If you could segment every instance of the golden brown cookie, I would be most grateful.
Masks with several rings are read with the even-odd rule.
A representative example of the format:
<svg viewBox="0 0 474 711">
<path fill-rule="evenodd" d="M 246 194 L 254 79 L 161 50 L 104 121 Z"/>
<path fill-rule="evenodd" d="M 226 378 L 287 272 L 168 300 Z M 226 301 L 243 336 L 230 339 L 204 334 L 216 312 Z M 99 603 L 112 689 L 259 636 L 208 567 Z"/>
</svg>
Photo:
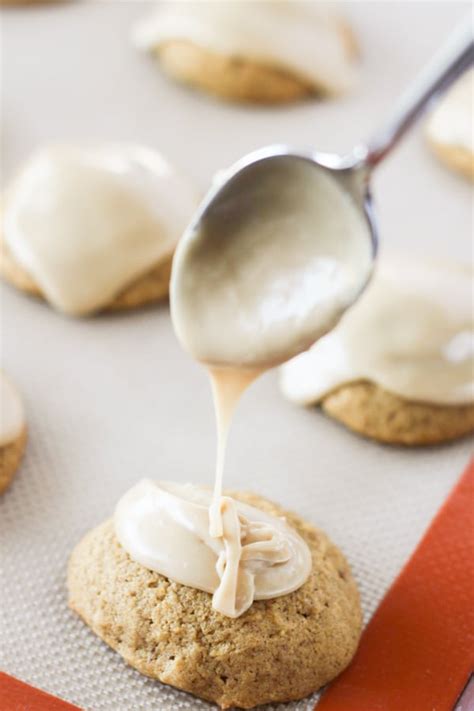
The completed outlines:
<svg viewBox="0 0 474 711">
<path fill-rule="evenodd" d="M 165 299 L 168 295 L 172 261 L 172 254 L 170 254 L 151 269 L 123 289 L 103 311 L 114 311 L 125 310 L 139 307 Z M 20 290 L 35 297 L 45 298 L 40 289 L 25 269 L 17 262 L 5 243 L 0 236 L 0 273 L 5 280 Z"/>
<path fill-rule="evenodd" d="M 430 147 L 435 154 L 447 167 L 460 174 L 474 182 L 474 154 L 470 151 L 461 147 L 445 145 L 430 139 L 428 140 Z"/>
<path fill-rule="evenodd" d="M 15 440 L 0 447 L 0 494 L 2 494 L 9 486 L 19 466 L 25 449 L 27 436 L 25 427 L 20 434 Z"/>
<path fill-rule="evenodd" d="M 280 507 L 254 495 L 240 493 L 233 496 L 277 516 L 285 515 L 289 522 L 308 543 L 313 557 L 313 569 L 308 580 L 300 589 L 288 595 L 270 600 L 256 601 L 246 613 L 235 619 L 225 617 L 212 608 L 210 594 L 177 583 L 134 562 L 119 544 L 114 533 L 113 522 L 109 520 L 87 534 L 74 550 L 70 560 L 68 574 L 69 604 L 98 635 L 140 672 L 227 708 L 234 706 L 250 709 L 257 704 L 288 701 L 306 696 L 338 675 L 349 663 L 357 647 L 361 628 L 361 614 L 358 592 L 345 558 L 323 533 L 293 514 L 286 513 Z"/>
<path fill-rule="evenodd" d="M 325 412 L 352 430 L 365 436 L 385 443 L 407 445 L 426 445 L 443 443 L 474 433 L 474 405 L 461 405 L 455 406 L 439 405 L 410 401 L 389 392 L 377 385 L 367 382 L 358 382 L 343 386 L 326 396 L 322 402 L 322 407 Z"/>
<path fill-rule="evenodd" d="M 0 0 L 0 7 L 4 6 L 6 7 L 25 6 L 41 4 L 49 4 L 59 2 L 62 0 Z"/>
<path fill-rule="evenodd" d="M 325 86 L 316 87 L 308 81 L 288 70 L 240 57 L 225 56 L 199 46 L 189 40 L 178 40 L 168 41 L 154 50 L 165 71 L 176 80 L 228 100 L 267 104 L 286 103 L 316 95 L 324 95 L 330 93 Z M 357 54 L 357 46 L 355 38 L 349 26 L 340 22 L 340 31 L 349 55 Z"/>
<path fill-rule="evenodd" d="M 228 100 L 259 103 L 284 103 L 311 96 L 314 92 L 310 84 L 292 74 L 276 68 L 255 63 L 241 58 L 223 56 L 184 40 L 169 41 L 155 51 L 165 71 L 176 80 Z"/>
</svg>

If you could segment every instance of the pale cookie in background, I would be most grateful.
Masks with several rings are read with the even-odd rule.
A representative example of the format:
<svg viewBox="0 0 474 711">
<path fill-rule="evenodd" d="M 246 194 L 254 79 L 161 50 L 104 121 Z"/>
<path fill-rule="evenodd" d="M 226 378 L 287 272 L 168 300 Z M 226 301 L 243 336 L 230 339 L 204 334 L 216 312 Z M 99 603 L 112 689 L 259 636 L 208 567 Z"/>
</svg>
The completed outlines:
<svg viewBox="0 0 474 711">
<path fill-rule="evenodd" d="M 288 102 L 314 95 L 338 95 L 350 90 L 356 81 L 354 58 L 357 52 L 355 41 L 349 26 L 329 3 L 297 0 L 259 0 L 249 3 L 232 0 L 224 2 L 192 2 L 171 0 L 159 5 L 151 16 L 139 22 L 134 29 L 133 38 L 135 45 L 156 55 L 166 72 L 180 81 L 226 99 L 262 103 Z"/>
<path fill-rule="evenodd" d="M 72 316 L 82 316 L 105 310 L 128 309 L 167 298 L 174 249 L 198 202 L 197 192 L 160 154 L 141 146 L 112 144 L 92 147 L 52 146 L 36 153 L 4 193 L 2 205 L 0 270 L 5 280 L 27 293 L 44 298 L 57 310 Z"/>
<path fill-rule="evenodd" d="M 474 181 L 474 70 L 471 69 L 464 74 L 442 98 L 432 113 L 426 125 L 426 135 L 430 146 L 434 152 L 448 167 Z"/>
<path fill-rule="evenodd" d="M 18 468 L 24 452 L 27 439 L 25 417 L 22 403 L 19 395 L 12 383 L 8 380 L 1 370 L 0 372 L 0 494 L 6 490 Z"/>
<path fill-rule="evenodd" d="M 216 612 L 212 607 L 210 594 L 175 582 L 133 561 L 117 541 L 112 520 L 107 521 L 86 535 L 71 555 L 68 574 L 69 604 L 101 638 L 122 655 L 127 662 L 144 674 L 218 704 L 223 708 L 237 707 L 248 708 L 264 703 L 284 702 L 305 697 L 338 675 L 348 664 L 355 653 L 361 630 L 361 614 L 358 591 L 345 558 L 323 533 L 293 514 L 286 513 L 278 506 L 252 494 L 232 494 L 235 498 L 276 516 L 285 516 L 287 521 L 307 543 L 312 555 L 312 568 L 309 578 L 298 590 L 282 597 L 257 601 L 241 616 L 234 619 Z"/>
<path fill-rule="evenodd" d="M 40 5 L 47 5 L 45 6 L 63 4 L 64 0 L 0 0 L 0 7 L 11 8 L 24 7 L 26 10 L 29 6 L 34 7 Z"/>
<path fill-rule="evenodd" d="M 0 0 L 0 7 L 4 6 L 5 7 L 25 6 L 41 4 L 45 3 L 49 4 L 52 2 L 59 2 L 59 0 Z"/>
<path fill-rule="evenodd" d="M 302 405 L 320 405 L 327 413 L 353 430 L 368 437 L 392 444 L 419 445 L 442 443 L 474 432 L 474 403 L 473 362 L 474 344 L 472 303 L 472 269 L 447 262 L 436 264 L 409 262 L 398 259 L 382 260 L 370 284 L 358 302 L 348 311 L 334 331 L 323 338 L 310 350 L 284 365 L 280 372 L 281 389 L 287 398 Z"/>
</svg>

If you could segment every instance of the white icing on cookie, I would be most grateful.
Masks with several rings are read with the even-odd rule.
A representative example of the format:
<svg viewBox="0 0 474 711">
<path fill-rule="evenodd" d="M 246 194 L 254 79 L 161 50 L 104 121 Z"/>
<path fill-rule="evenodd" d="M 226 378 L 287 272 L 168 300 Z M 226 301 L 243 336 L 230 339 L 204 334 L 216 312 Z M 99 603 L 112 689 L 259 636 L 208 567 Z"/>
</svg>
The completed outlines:
<svg viewBox="0 0 474 711">
<path fill-rule="evenodd" d="M 171 254 L 197 203 L 197 192 L 158 154 L 150 149 L 133 145 L 104 145 L 88 148 L 57 146 L 44 149 L 35 155 L 6 192 L 3 213 L 3 236 L 14 257 L 34 279 L 50 303 L 60 311 L 73 315 L 90 313 L 110 303 L 119 291 Z"/>
<path fill-rule="evenodd" d="M 351 88 L 355 80 L 355 71 L 345 37 L 341 28 L 342 22 L 329 3 L 297 0 L 275 0 L 255 1 L 251 3 L 234 0 L 210 2 L 184 2 L 178 0 L 161 3 L 151 16 L 138 23 L 133 34 L 135 45 L 146 50 L 157 48 L 172 40 L 187 40 L 200 47 L 224 56 L 242 58 L 290 71 L 318 89 L 322 89 L 330 93 L 339 93 Z"/>
<path fill-rule="evenodd" d="M 230 617 L 237 617 L 247 610 L 255 599 L 268 599 L 288 594 L 302 585 L 311 571 L 311 554 L 305 541 L 285 521 L 229 497 L 224 497 L 223 510 L 225 537 L 212 537 L 209 532 L 209 507 L 212 495 L 211 491 L 195 485 L 170 482 L 143 480 L 129 490 L 120 500 L 116 508 L 114 520 L 116 534 L 120 543 L 135 561 L 175 581 L 213 594 L 213 608 Z"/>
<path fill-rule="evenodd" d="M 280 382 L 283 393 L 291 400 L 301 404 L 314 404 L 337 387 L 359 380 L 368 380 L 406 399 L 442 405 L 470 404 L 474 396 L 474 342 L 472 300 L 472 270 L 447 263 L 431 264 L 394 260 L 379 263 L 372 281 L 360 299 L 345 315 L 333 332 L 321 339 L 307 352 L 298 356 L 281 368 Z"/>
</svg>

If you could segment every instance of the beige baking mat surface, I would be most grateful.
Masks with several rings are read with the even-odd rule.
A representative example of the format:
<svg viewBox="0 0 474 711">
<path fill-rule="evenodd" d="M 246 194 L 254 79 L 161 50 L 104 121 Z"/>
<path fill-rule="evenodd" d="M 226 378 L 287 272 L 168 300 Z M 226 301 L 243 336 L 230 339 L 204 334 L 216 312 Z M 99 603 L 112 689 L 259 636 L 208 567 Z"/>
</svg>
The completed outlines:
<svg viewBox="0 0 474 711">
<path fill-rule="evenodd" d="M 65 569 L 69 552 L 84 532 L 110 514 L 119 495 L 142 476 L 211 482 L 215 447 L 210 391 L 203 371 L 181 351 L 173 335 L 167 306 L 122 316 L 70 321 L 6 287 L 2 291 L 2 364 L 25 395 L 30 437 L 26 460 L 13 486 L 0 502 L 0 667 L 7 672 L 92 711 L 172 711 L 210 708 L 207 704 L 138 675 L 102 643 L 66 608 Z M 242 108 L 213 101 L 169 83 L 146 57 L 136 54 L 128 42 L 129 25 L 151 5 L 140 2 L 86 2 L 2 11 L 2 175 L 4 181 L 37 144 L 60 139 L 133 140 L 160 148 L 204 188 L 214 172 L 253 148 L 275 141 L 342 151 L 376 125 L 390 106 L 390 100 L 414 74 L 468 8 L 468 3 L 360 3 L 348 5 L 362 48 L 362 77 L 359 92 L 338 102 L 271 109 Z M 468 460 L 470 443 L 413 451 L 379 446 L 355 437 L 317 412 L 295 408 L 280 397 L 273 373 L 251 387 L 240 407 L 230 441 L 226 479 L 229 487 L 255 490 L 275 499 L 327 530 L 348 556 L 360 586 L 366 619 L 370 616 Z M 417 131 L 377 175 L 374 186 L 383 245 L 466 260 L 470 258 L 472 219 L 469 185 L 442 169 L 427 151 Z M 311 699 L 283 707 L 303 711 L 312 707 Z"/>
</svg>

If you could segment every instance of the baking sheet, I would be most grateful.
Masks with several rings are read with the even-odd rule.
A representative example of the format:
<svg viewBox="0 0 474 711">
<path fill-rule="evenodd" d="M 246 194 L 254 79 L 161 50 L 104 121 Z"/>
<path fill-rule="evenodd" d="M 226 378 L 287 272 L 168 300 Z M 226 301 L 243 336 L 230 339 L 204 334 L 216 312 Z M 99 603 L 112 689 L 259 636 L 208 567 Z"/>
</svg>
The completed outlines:
<svg viewBox="0 0 474 711">
<path fill-rule="evenodd" d="M 91 711 L 211 709 L 210 705 L 141 676 L 131 669 L 68 610 L 66 603 L 65 568 L 69 552 L 84 533 L 111 513 L 118 496 L 143 476 L 212 482 L 216 440 L 210 392 L 204 371 L 182 352 L 175 339 L 166 306 L 120 315 L 72 321 L 4 286 L 1 293 L 2 328 L 1 363 L 24 394 L 30 434 L 27 456 L 12 488 L 0 501 L 0 668 Z M 130 47 L 129 28 L 152 4 L 137 2 L 80 2 L 1 10 L 2 182 L 6 181 L 35 147 L 54 140 L 140 141 L 160 149 L 205 190 L 213 173 L 254 148 L 276 141 L 342 152 L 373 129 L 387 113 L 393 99 L 469 9 L 468 2 L 349 3 L 343 7 L 354 23 L 361 47 L 361 85 L 352 96 L 330 103 L 311 102 L 282 108 L 242 107 L 221 103 L 178 86 L 164 78 L 152 61 Z M 253 385 L 241 402 L 230 440 L 225 481 L 232 488 L 253 489 L 293 509 L 326 530 L 347 554 L 361 589 L 364 612 L 367 620 L 467 462 L 471 444 L 466 441 L 443 447 L 412 451 L 378 445 L 354 436 L 318 412 L 296 408 L 281 398 L 272 372 Z M 470 186 L 441 167 L 426 149 L 420 130 L 414 132 L 376 175 L 373 182 L 383 247 L 464 260 L 471 259 L 472 206 Z M 277 708 L 309 710 L 314 702 L 306 700 Z"/>
</svg>

